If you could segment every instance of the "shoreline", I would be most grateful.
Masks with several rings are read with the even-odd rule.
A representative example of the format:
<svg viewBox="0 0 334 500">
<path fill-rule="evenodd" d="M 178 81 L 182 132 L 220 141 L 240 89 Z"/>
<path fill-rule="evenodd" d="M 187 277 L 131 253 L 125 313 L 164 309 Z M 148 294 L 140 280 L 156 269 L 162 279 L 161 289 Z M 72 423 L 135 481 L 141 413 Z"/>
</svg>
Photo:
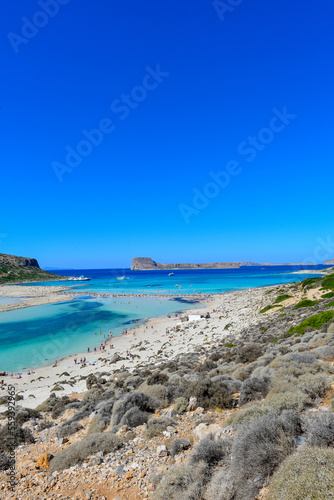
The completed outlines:
<svg viewBox="0 0 334 500">
<path fill-rule="evenodd" d="M 21 378 L 6 376 L 2 377 L 6 383 L 14 384 L 17 394 L 23 394 L 22 407 L 34 408 L 43 402 L 54 392 L 61 397 L 79 395 L 86 391 L 86 379 L 89 374 L 100 372 L 108 373 L 111 377 L 115 372 L 123 369 L 134 370 L 142 365 L 153 364 L 171 359 L 176 356 L 199 346 L 228 336 L 232 331 L 247 327 L 261 320 L 260 309 L 268 303 L 269 298 L 268 291 L 281 289 L 282 285 L 269 285 L 271 286 L 232 291 L 224 294 L 213 294 L 203 299 L 203 307 L 195 313 L 193 309 L 183 309 L 181 314 L 174 314 L 169 317 L 151 317 L 127 331 L 126 335 L 120 335 L 109 339 L 103 335 L 97 337 L 105 344 L 105 350 L 76 353 L 59 359 L 56 366 L 51 364 L 46 365 L 33 369 L 30 376 L 26 367 Z M 205 316 L 209 313 L 209 319 L 205 317 L 192 322 L 188 321 L 182 322 L 180 318 L 190 313 L 195 315 L 199 314 Z M 86 364 L 80 363 L 74 364 L 74 359 L 86 358 Z M 0 412 L 5 411 L 5 407 L 0 408 Z"/>
</svg>

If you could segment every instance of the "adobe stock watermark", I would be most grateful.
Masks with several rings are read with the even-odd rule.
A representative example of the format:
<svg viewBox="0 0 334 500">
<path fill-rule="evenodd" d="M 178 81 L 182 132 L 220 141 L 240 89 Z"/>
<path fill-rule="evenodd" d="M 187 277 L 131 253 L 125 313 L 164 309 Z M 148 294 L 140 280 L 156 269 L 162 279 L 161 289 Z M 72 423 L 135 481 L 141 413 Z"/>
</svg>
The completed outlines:
<svg viewBox="0 0 334 500">
<path fill-rule="evenodd" d="M 29 41 L 35 37 L 39 32 L 43 28 L 48 24 L 49 20 L 57 15 L 60 9 L 60 6 L 68 4 L 71 0 L 38 0 L 37 4 L 40 9 L 36 11 L 30 19 L 25 16 L 21 18 L 22 24 L 20 34 L 8 32 L 7 37 L 15 53 L 18 54 L 20 47 L 29 43 Z"/>
<path fill-rule="evenodd" d="M 197 188 L 192 189 L 194 195 L 191 204 L 179 203 L 178 208 L 186 224 L 190 224 L 192 216 L 198 215 L 209 205 L 210 201 L 218 196 L 230 183 L 232 178 L 238 176 L 242 171 L 241 160 L 231 160 L 226 164 L 225 169 L 216 173 L 212 171 L 209 174 L 210 180 L 201 191 Z M 272 143 L 276 135 L 284 131 L 287 126 L 296 118 L 296 115 L 292 114 L 287 111 L 286 105 L 281 112 L 276 107 L 272 111 L 273 115 L 268 126 L 263 128 L 254 136 L 251 135 L 245 140 L 240 143 L 237 149 L 240 156 L 246 156 L 245 161 L 249 163 L 253 162 L 259 153 L 263 152 L 270 143 Z"/>
<path fill-rule="evenodd" d="M 116 130 L 116 126 L 113 120 L 109 117 L 104 117 L 99 122 L 96 128 L 90 130 L 84 129 L 81 132 L 83 138 L 73 147 L 68 144 L 65 148 L 66 155 L 63 162 L 53 161 L 51 165 L 59 182 L 63 182 L 63 177 L 65 173 L 70 173 L 82 163 L 83 159 L 91 155 L 94 148 L 99 146 L 103 141 L 105 136 L 111 134 Z M 120 98 L 113 100 L 110 107 L 112 112 L 122 121 L 129 117 L 131 111 L 136 109 L 147 97 L 149 93 L 158 87 L 170 73 L 161 70 L 159 63 L 155 68 L 148 66 L 145 67 L 146 73 L 142 80 L 141 84 L 133 87 L 129 94 L 122 93 Z"/>
<path fill-rule="evenodd" d="M 226 13 L 232 13 L 235 9 L 237 7 L 241 4 L 242 4 L 244 0 L 214 0 L 212 4 L 221 22 L 224 22 Z"/>
</svg>

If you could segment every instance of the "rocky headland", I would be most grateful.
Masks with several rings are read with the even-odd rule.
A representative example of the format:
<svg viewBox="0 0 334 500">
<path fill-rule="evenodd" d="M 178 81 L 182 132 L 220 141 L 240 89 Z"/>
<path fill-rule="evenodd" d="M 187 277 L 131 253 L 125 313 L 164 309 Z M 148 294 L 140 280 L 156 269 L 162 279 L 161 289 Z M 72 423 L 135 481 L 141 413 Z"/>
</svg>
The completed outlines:
<svg viewBox="0 0 334 500">
<path fill-rule="evenodd" d="M 6 254 L 0 254 L 0 284 L 46 281 L 60 280 L 64 280 L 64 277 L 53 274 L 43 270 L 39 266 L 38 262 L 35 258 L 22 257 Z"/>
</svg>

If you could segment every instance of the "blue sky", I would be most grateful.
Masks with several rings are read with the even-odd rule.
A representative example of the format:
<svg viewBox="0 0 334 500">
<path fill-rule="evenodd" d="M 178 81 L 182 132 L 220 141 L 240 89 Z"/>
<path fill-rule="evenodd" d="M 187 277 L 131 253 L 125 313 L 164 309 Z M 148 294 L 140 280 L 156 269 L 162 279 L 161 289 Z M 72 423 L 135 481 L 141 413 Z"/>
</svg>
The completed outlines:
<svg viewBox="0 0 334 500">
<path fill-rule="evenodd" d="M 26 0 L 22 2 L 6 2 L 0 21 L 3 76 L 1 84 L 1 189 L 0 252 L 36 257 L 42 266 L 72 267 L 129 267 L 133 256 L 150 256 L 160 262 L 186 261 L 195 262 L 252 260 L 278 262 L 316 260 L 334 257 L 333 190 L 333 51 L 334 33 L 332 27 L 334 4 L 328 0 L 312 5 L 299 0 L 241 0 L 216 3 L 191 0 L 105 2 L 101 0 Z"/>
</svg>

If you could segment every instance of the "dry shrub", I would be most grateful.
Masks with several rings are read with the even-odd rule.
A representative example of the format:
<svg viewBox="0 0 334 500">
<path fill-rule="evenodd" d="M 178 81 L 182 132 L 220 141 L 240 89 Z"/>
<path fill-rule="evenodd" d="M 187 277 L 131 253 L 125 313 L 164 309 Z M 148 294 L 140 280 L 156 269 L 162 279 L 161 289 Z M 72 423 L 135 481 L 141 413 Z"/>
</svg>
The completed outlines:
<svg viewBox="0 0 334 500">
<path fill-rule="evenodd" d="M 303 500 L 307 499 L 318 500 L 322 500 L 334 498 L 334 482 L 333 478 L 334 462 L 334 450 L 326 448 L 310 448 L 306 447 L 301 449 L 299 452 L 286 459 L 281 465 L 275 474 L 269 486 L 269 492 L 267 500 Z"/>
<path fill-rule="evenodd" d="M 51 461 L 50 464 L 49 473 L 51 474 L 56 471 L 61 471 L 84 461 L 88 457 L 102 451 L 103 455 L 109 453 L 121 448 L 122 444 L 122 440 L 116 435 L 110 432 L 98 434 L 92 434 L 86 437 L 81 441 L 72 445 L 58 453 Z"/>
</svg>

